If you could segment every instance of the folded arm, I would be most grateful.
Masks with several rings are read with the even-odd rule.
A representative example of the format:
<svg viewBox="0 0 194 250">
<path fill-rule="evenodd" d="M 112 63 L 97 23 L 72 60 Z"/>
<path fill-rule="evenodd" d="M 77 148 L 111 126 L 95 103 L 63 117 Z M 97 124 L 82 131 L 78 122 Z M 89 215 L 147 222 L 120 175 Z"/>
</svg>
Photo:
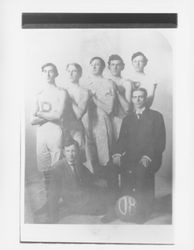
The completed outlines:
<svg viewBox="0 0 194 250">
<path fill-rule="evenodd" d="M 47 120 L 43 118 L 38 117 L 37 114 L 39 111 L 39 107 L 37 99 L 34 101 L 33 108 L 31 118 L 31 125 L 41 125 L 47 122 Z"/>
<path fill-rule="evenodd" d="M 43 119 L 45 119 L 49 121 L 55 120 L 59 120 L 61 117 L 62 116 L 65 105 L 66 100 L 67 96 L 66 92 L 61 90 L 61 92 L 58 97 L 58 104 L 57 108 L 53 109 L 52 108 L 49 112 L 39 111 L 37 113 L 37 117 Z"/>
</svg>

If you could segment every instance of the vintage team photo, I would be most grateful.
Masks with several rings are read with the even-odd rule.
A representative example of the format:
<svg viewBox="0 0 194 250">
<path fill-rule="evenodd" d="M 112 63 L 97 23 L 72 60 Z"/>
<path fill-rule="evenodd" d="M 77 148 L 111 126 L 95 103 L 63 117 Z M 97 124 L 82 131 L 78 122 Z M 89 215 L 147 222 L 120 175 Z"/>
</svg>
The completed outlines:
<svg viewBox="0 0 194 250">
<path fill-rule="evenodd" d="M 172 199 L 173 189 L 172 134 L 173 112 L 172 108 L 173 84 L 173 35 L 171 30 L 163 31 L 152 29 L 85 29 L 37 30 L 23 30 L 25 62 L 24 76 L 25 88 L 25 157 L 23 188 L 24 192 L 23 217 L 25 224 L 99 224 L 172 225 Z"/>
</svg>

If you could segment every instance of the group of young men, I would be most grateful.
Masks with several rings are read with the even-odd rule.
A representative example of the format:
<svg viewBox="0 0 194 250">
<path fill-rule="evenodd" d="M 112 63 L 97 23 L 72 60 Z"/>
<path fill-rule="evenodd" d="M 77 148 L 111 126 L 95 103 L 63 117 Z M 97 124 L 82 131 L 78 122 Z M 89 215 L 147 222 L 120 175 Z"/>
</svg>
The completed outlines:
<svg viewBox="0 0 194 250">
<path fill-rule="evenodd" d="M 125 65 L 120 55 L 111 55 L 107 64 L 111 74 L 109 79 L 104 78 L 103 73 L 106 65 L 103 59 L 99 57 L 95 57 L 90 60 L 91 74 L 89 82 L 83 86 L 78 82 L 82 75 L 82 67 L 76 63 L 68 64 L 66 68 L 68 80 L 62 89 L 56 85 L 55 79 L 58 75 L 57 67 L 53 63 L 48 63 L 42 66 L 42 72 L 45 82 L 43 90 L 37 95 L 32 116 L 32 125 L 37 125 L 37 162 L 38 168 L 44 176 L 47 201 L 44 207 L 35 212 L 36 214 L 46 211 L 48 216 L 47 222 L 52 223 L 57 222 L 60 216 L 60 203 L 61 199 L 65 208 L 69 208 L 69 212 L 79 212 L 83 210 L 93 214 L 104 213 L 101 221 L 107 223 L 115 219 L 114 207 L 119 197 L 123 195 L 129 195 L 135 197 L 138 202 L 138 208 L 137 217 L 145 221 L 150 215 L 154 199 L 154 175 L 161 165 L 163 152 L 165 148 L 165 127 L 162 114 L 150 109 L 154 99 L 157 84 L 149 82 L 145 84 L 144 80 L 145 74 L 144 69 L 148 60 L 142 52 L 136 52 L 131 58 L 136 74 L 136 78 L 128 80 L 121 77 L 121 73 Z M 105 180 L 105 185 L 100 185 L 100 180 Z"/>
</svg>

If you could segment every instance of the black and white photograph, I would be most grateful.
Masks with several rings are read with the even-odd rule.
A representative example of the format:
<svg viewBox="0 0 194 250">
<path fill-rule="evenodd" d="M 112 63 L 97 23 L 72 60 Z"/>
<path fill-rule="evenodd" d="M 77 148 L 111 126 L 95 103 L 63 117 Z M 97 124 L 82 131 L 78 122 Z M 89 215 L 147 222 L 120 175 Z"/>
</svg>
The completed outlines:
<svg viewBox="0 0 194 250">
<path fill-rule="evenodd" d="M 23 29 L 24 70 L 25 94 L 25 108 L 22 145 L 23 159 L 21 180 L 22 184 L 21 223 L 23 227 L 38 226 L 50 227 L 52 225 L 68 228 L 83 226 L 97 226 L 99 231 L 103 226 L 124 228 L 128 227 L 149 228 L 156 227 L 172 228 L 173 222 L 172 204 L 173 198 L 173 135 L 172 131 L 173 117 L 173 53 L 174 29 Z M 167 243 L 171 243 L 172 237 L 169 233 Z M 117 237 L 112 239 L 108 238 L 107 242 L 114 242 Z M 152 240 L 158 243 L 157 238 Z M 130 241 L 127 237 L 124 242 Z"/>
<path fill-rule="evenodd" d="M 194 20 L 192 0 L 158 0 L 130 0 L 124 1 L 108 0 L 104 1 L 78 0 L 71 1 L 61 0 L 54 1 L 2 0 L 0 4 L 0 114 L 1 120 L 0 127 L 1 135 L 0 146 L 1 158 L 0 195 L 1 249 L 26 250 L 90 249 L 179 250 L 194 250 L 193 233 L 194 229 L 193 172 L 194 139 L 193 99 L 193 69 L 194 39 L 193 26 Z M 168 22 L 162 19 L 163 14 L 168 18 Z"/>
</svg>

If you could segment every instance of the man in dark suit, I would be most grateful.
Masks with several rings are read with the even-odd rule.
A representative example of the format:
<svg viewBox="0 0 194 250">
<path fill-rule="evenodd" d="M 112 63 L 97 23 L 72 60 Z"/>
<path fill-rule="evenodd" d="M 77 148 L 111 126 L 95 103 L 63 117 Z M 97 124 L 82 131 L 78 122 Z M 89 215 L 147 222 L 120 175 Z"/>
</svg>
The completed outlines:
<svg viewBox="0 0 194 250">
<path fill-rule="evenodd" d="M 60 210 L 60 206 L 62 208 L 61 210 L 66 210 L 67 214 L 84 214 L 104 214 L 109 203 L 115 201 L 115 196 L 106 189 L 102 187 L 97 186 L 96 179 L 92 173 L 81 163 L 80 156 L 80 151 L 79 146 L 77 142 L 71 138 L 65 140 L 64 151 L 63 149 L 64 158 L 60 160 L 55 164 L 54 168 L 51 173 L 51 179 L 49 187 L 48 196 L 48 223 L 54 223 L 58 221 L 60 217 Z M 59 203 L 60 199 L 62 201 L 61 206 Z"/>
<path fill-rule="evenodd" d="M 162 161 L 162 154 L 165 148 L 165 141 L 166 139 L 164 122 L 162 114 L 156 111 L 146 108 L 147 91 L 143 87 L 132 91 L 132 102 L 135 110 L 123 119 L 118 142 L 116 149 L 116 154 L 113 155 L 113 162 L 118 165 L 120 161 L 121 181 L 121 195 L 129 195 L 134 196 L 137 200 L 138 204 L 137 217 L 142 221 L 148 217 L 153 206 L 154 196 L 154 178 L 155 174 L 160 168 Z"/>
</svg>

